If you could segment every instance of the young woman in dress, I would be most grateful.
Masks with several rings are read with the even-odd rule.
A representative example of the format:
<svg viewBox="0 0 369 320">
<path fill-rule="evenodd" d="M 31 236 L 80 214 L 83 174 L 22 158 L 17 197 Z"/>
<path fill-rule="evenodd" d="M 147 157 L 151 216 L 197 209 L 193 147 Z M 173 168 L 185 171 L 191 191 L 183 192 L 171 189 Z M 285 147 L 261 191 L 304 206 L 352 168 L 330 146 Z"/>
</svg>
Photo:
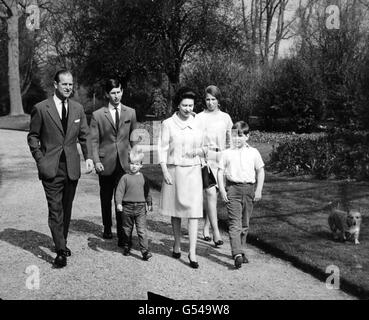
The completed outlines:
<svg viewBox="0 0 369 320">
<path fill-rule="evenodd" d="M 233 124 L 230 115 L 220 110 L 220 104 L 221 94 L 219 88 L 213 85 L 209 85 L 205 90 L 206 109 L 198 114 L 196 116 L 196 120 L 203 131 L 203 135 L 204 139 L 203 144 L 207 151 L 206 159 L 216 179 L 217 179 L 218 164 L 220 157 L 220 152 L 229 147 L 232 127 Z M 214 186 L 205 190 L 205 211 L 206 215 L 203 232 L 203 239 L 206 241 L 211 241 L 210 232 L 210 224 L 213 232 L 213 240 L 216 247 L 223 244 L 218 226 L 217 209 L 217 186 Z"/>
</svg>

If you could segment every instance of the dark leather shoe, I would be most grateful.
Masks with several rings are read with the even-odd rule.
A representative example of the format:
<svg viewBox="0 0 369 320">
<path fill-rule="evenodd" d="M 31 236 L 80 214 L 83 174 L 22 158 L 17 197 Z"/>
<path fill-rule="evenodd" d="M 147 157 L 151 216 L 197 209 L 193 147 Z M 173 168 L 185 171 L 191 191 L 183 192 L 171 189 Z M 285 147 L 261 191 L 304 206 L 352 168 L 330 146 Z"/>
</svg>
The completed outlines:
<svg viewBox="0 0 369 320">
<path fill-rule="evenodd" d="M 224 244 L 223 240 L 221 240 L 215 241 L 214 239 L 215 248 L 216 247 L 218 247 Z"/>
<path fill-rule="evenodd" d="M 64 253 L 66 257 L 70 257 L 71 255 L 71 251 L 67 246 L 64 252 Z"/>
<path fill-rule="evenodd" d="M 243 253 L 243 261 L 242 262 L 246 264 L 247 263 L 249 263 L 249 261 L 245 255 Z"/>
<path fill-rule="evenodd" d="M 112 232 L 110 228 L 109 229 L 105 228 L 103 234 L 103 238 L 106 239 L 112 239 L 113 237 L 113 236 Z"/>
<path fill-rule="evenodd" d="M 147 251 L 142 254 L 143 258 L 143 260 L 148 261 L 152 256 L 152 254 L 148 251 Z"/>
<path fill-rule="evenodd" d="M 193 261 L 190 259 L 190 255 L 188 255 L 188 258 L 190 263 L 190 267 L 195 269 L 199 268 L 199 265 L 197 261 Z"/>
<path fill-rule="evenodd" d="M 176 259 L 179 259 L 181 256 L 181 252 L 174 252 L 173 250 L 172 255 L 172 257 Z"/>
<path fill-rule="evenodd" d="M 241 268 L 243 262 L 243 258 L 241 254 L 239 254 L 235 256 L 234 264 L 237 269 Z"/>
<path fill-rule="evenodd" d="M 67 259 L 63 250 L 59 250 L 57 253 L 57 255 L 54 261 L 54 266 L 57 268 L 62 268 L 66 266 L 67 264 Z"/>
<path fill-rule="evenodd" d="M 130 254 L 130 248 L 126 247 L 123 249 L 123 255 L 125 256 L 129 256 Z"/>
<path fill-rule="evenodd" d="M 209 242 L 211 241 L 211 237 L 209 236 L 204 236 L 203 239 L 204 241 Z"/>
</svg>

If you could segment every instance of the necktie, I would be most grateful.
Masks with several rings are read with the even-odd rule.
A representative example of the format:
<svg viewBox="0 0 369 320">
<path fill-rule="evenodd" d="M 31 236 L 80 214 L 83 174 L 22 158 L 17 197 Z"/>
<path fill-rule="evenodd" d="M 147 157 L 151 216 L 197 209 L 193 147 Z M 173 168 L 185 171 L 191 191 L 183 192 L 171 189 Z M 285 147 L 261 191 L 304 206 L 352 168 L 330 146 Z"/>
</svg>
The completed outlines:
<svg viewBox="0 0 369 320">
<path fill-rule="evenodd" d="M 119 116 L 118 107 L 115 107 L 115 121 L 116 129 L 118 132 L 119 126 Z"/>
<path fill-rule="evenodd" d="M 62 118 L 61 120 L 64 132 L 65 133 L 66 133 L 67 127 L 67 113 L 65 105 L 65 100 L 62 100 Z"/>
</svg>

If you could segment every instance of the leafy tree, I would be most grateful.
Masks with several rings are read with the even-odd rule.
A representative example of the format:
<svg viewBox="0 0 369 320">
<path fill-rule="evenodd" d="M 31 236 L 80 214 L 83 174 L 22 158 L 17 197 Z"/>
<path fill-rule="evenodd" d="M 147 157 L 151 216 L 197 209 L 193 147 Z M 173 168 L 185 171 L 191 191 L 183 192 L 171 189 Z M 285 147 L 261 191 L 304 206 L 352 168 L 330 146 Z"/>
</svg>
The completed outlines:
<svg viewBox="0 0 369 320">
<path fill-rule="evenodd" d="M 332 2 L 326 1 L 309 0 L 297 10 L 300 23 L 297 33 L 299 37 L 296 54 L 313 70 L 315 78 L 321 79 L 321 86 L 317 92 L 317 98 L 323 102 L 323 112 L 326 117 L 334 117 L 339 124 L 345 126 L 355 126 L 360 123 L 365 124 L 362 120 L 364 115 L 363 109 L 357 106 L 368 105 L 368 99 L 362 93 L 362 89 L 366 85 L 361 83 L 365 77 L 364 72 L 365 60 L 368 53 L 368 37 L 369 29 L 366 22 L 369 17 L 368 8 L 360 1 L 339 1 L 340 16 L 340 25 L 338 29 L 330 29 L 326 27 L 327 17 L 325 10 Z"/>
<path fill-rule="evenodd" d="M 180 82 L 181 67 L 194 53 L 227 48 L 237 45 L 239 40 L 238 28 L 232 19 L 232 1 L 188 0 L 167 0 L 113 1 L 91 0 L 87 2 L 79 0 L 68 0 L 59 4 L 61 8 L 51 21 L 48 35 L 55 48 L 57 63 L 71 67 L 79 77 L 87 84 L 92 85 L 109 76 L 115 75 L 122 79 L 125 87 L 131 82 L 143 84 L 148 81 L 162 81 L 162 74 L 166 74 L 168 108 L 167 112 L 171 113 L 171 99 Z M 63 19 L 59 19 L 62 11 Z"/>
</svg>

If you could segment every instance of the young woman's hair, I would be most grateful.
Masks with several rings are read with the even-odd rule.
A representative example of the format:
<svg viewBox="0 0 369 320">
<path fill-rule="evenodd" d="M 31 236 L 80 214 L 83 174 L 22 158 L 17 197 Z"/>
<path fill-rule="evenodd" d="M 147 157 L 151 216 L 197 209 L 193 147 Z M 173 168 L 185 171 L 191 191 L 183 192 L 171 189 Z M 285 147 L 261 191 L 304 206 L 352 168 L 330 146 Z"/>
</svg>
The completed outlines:
<svg viewBox="0 0 369 320">
<path fill-rule="evenodd" d="M 118 88 L 121 87 L 121 83 L 118 79 L 114 78 L 111 78 L 107 80 L 105 84 L 105 92 L 108 93 L 114 88 Z"/>
<path fill-rule="evenodd" d="M 218 87 L 214 85 L 212 85 L 208 86 L 205 90 L 205 95 L 208 94 L 210 94 L 215 97 L 218 101 L 219 102 L 221 98 L 221 93 Z"/>
<path fill-rule="evenodd" d="M 188 87 L 183 87 L 179 89 L 178 90 L 174 97 L 173 102 L 175 106 L 179 106 L 182 100 L 187 99 L 191 99 L 195 100 L 196 96 L 196 95 L 193 89 Z"/>
<path fill-rule="evenodd" d="M 249 133 L 250 129 L 248 124 L 244 121 L 237 121 L 232 127 L 232 133 L 234 133 L 240 136 L 244 135 L 242 134 L 247 135 Z"/>
</svg>

